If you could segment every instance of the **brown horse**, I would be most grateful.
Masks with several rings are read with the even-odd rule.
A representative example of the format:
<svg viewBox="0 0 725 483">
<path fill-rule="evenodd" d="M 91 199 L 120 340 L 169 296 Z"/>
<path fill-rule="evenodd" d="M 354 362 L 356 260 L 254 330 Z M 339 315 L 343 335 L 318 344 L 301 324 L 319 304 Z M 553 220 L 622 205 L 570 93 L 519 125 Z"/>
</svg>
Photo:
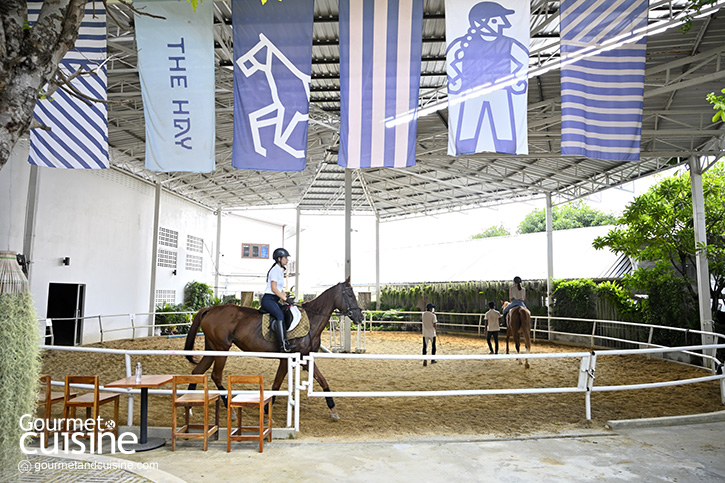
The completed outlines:
<svg viewBox="0 0 725 483">
<path fill-rule="evenodd" d="M 257 309 L 235 305 L 222 305 L 201 309 L 195 316 L 186 339 L 184 350 L 193 350 L 195 338 L 200 325 L 205 335 L 205 350 L 216 351 L 228 351 L 233 344 L 243 351 L 254 352 L 278 352 L 278 343 L 265 340 L 262 334 L 262 315 Z M 310 324 L 310 332 L 306 336 L 290 341 L 293 352 L 300 352 L 303 356 L 319 350 L 321 339 L 321 334 L 334 310 L 348 316 L 357 324 L 362 323 L 362 313 L 348 278 L 345 282 L 340 283 L 328 289 L 312 301 L 302 304 L 302 308 L 307 312 Z M 219 390 L 225 390 L 222 381 L 222 375 L 227 356 L 205 356 L 197 363 L 192 356 L 186 356 L 189 361 L 196 364 L 192 374 L 203 374 L 214 364 L 212 379 Z M 287 372 L 287 359 L 281 359 L 271 390 L 279 390 Z M 313 375 L 324 391 L 331 391 L 327 382 L 316 364 Z M 338 418 L 333 398 L 327 397 L 327 404 L 334 419 Z"/>
<path fill-rule="evenodd" d="M 523 332 L 525 346 L 527 355 L 530 351 L 531 343 L 530 339 L 531 321 L 530 311 L 525 307 L 519 306 L 515 306 L 508 312 L 507 317 L 506 344 L 506 354 L 509 354 L 509 339 L 512 334 L 517 353 L 520 353 L 520 332 Z M 525 361 L 525 368 L 528 369 L 530 367 L 528 357 Z M 503 309 L 510 303 L 504 301 Z M 521 364 L 521 359 L 518 363 Z"/>
</svg>

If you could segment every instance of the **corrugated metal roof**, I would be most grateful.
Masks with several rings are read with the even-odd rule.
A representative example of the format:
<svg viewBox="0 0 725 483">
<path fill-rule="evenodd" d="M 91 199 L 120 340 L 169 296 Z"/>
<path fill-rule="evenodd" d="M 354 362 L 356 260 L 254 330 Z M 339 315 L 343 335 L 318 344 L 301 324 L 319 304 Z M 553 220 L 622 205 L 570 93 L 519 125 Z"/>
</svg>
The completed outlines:
<svg viewBox="0 0 725 483">
<path fill-rule="evenodd" d="M 725 18 L 710 16 L 696 20 L 690 33 L 684 36 L 670 19 L 681 10 L 684 1 L 650 2 L 650 20 L 663 19 L 674 27 L 649 36 L 648 41 L 641 162 L 635 163 L 605 161 L 560 155 L 560 77 L 557 69 L 529 79 L 529 156 L 512 156 L 487 153 L 469 156 L 452 157 L 447 155 L 447 110 L 418 119 L 417 165 L 407 169 L 378 169 L 354 170 L 352 192 L 354 211 L 374 211 L 381 219 L 539 198 L 550 192 L 556 202 L 565 202 L 607 189 L 686 161 L 691 155 L 721 155 L 724 143 L 720 126 L 711 122 L 713 111 L 704 96 L 725 86 Z M 160 182 L 170 190 L 213 208 L 236 208 L 283 204 L 299 206 L 304 212 L 344 209 L 344 169 L 336 165 L 339 118 L 339 64 L 337 0 L 315 0 L 315 12 L 308 157 L 306 170 L 295 173 L 240 171 L 231 167 L 233 109 L 232 54 L 232 27 L 230 1 L 215 1 L 216 79 L 216 171 L 206 174 L 174 173 L 153 173 L 144 169 L 144 118 L 140 92 L 132 14 L 124 4 L 109 4 L 109 8 L 124 25 L 120 27 L 109 22 L 109 99 L 130 101 L 109 107 L 109 140 L 112 150 L 111 165 L 143 178 Z M 443 0 L 425 0 L 420 105 L 426 105 L 446 99 L 445 52 L 445 16 Z M 535 0 L 531 1 L 531 66 L 557 63 L 559 46 L 558 31 L 558 1 Z"/>
</svg>

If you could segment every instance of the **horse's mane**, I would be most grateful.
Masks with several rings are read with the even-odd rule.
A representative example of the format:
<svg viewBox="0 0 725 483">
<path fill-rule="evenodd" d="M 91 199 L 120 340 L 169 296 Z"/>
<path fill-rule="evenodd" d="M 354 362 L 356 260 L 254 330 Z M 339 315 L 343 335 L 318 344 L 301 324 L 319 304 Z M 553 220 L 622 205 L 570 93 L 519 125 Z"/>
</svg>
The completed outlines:
<svg viewBox="0 0 725 483">
<path fill-rule="evenodd" d="M 340 285 L 346 282 L 342 282 L 328 288 L 312 300 L 302 303 L 301 306 L 304 309 L 308 307 L 314 308 L 321 302 L 328 297 L 325 296 L 334 289 L 338 288 Z"/>
</svg>

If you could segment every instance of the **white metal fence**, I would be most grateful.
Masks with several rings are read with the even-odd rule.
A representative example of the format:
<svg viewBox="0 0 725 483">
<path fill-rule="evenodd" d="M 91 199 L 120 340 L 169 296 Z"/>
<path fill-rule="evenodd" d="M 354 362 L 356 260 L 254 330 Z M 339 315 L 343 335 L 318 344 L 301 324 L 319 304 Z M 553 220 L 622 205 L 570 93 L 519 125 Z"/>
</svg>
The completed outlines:
<svg viewBox="0 0 725 483">
<path fill-rule="evenodd" d="M 313 353 L 303 357 L 297 354 L 197 351 L 156 351 L 99 349 L 43 345 L 43 349 L 85 352 L 98 352 L 124 355 L 126 375 L 131 376 L 132 364 L 131 355 L 162 355 L 166 356 L 199 355 L 242 357 L 287 358 L 288 368 L 288 380 L 287 391 L 276 391 L 271 394 L 287 397 L 287 428 L 299 431 L 299 391 L 306 391 L 309 397 L 438 397 L 511 394 L 578 393 L 584 394 L 586 419 L 591 419 L 591 394 L 595 392 L 635 390 L 720 380 L 721 403 L 725 404 L 725 379 L 722 362 L 716 358 L 717 349 L 725 349 L 725 338 L 722 334 L 679 328 L 618 321 L 534 316 L 532 331 L 534 339 L 542 337 L 552 341 L 562 338 L 598 348 L 587 352 L 496 355 L 413 355 L 322 353 Z M 314 390 L 313 377 L 315 361 L 321 359 L 346 359 L 350 360 L 371 359 L 396 361 L 405 360 L 485 360 L 575 358 L 580 360 L 576 386 L 537 388 L 465 389 L 406 391 L 355 391 L 323 392 Z M 621 355 L 664 355 L 666 354 L 683 354 L 701 361 L 702 365 L 710 368 L 712 375 L 682 380 L 666 381 L 654 383 L 607 386 L 595 386 L 597 358 Z M 438 329 L 467 330 L 480 336 L 483 332 L 483 314 L 451 313 L 438 313 Z M 95 316 L 101 328 L 101 334 L 129 329 L 133 338 L 137 336 L 136 330 L 159 326 L 134 324 L 135 317 L 131 315 Z M 704 343 L 669 347 L 652 344 L 654 330 L 680 333 L 701 338 Z M 364 322 L 357 328 L 359 348 L 362 333 L 363 347 L 365 334 L 375 324 L 420 325 L 420 321 L 374 320 L 373 312 L 368 310 Z M 553 330 L 556 320 L 591 324 L 591 331 L 587 333 L 575 333 Z M 129 327 L 103 330 L 103 321 L 112 317 L 127 317 L 130 322 Z M 445 321 L 447 316 L 465 316 L 478 318 L 478 324 L 472 325 Z M 611 328 L 634 328 L 636 334 L 645 335 L 647 340 L 631 340 L 620 336 L 633 331 L 611 331 Z M 630 345 L 636 348 L 599 350 L 598 346 L 604 341 Z M 129 393 L 129 425 L 132 418 L 133 396 L 138 390 L 121 389 L 116 392 Z M 306 366 L 309 376 L 302 382 L 300 374 L 301 366 Z M 153 394 L 170 394 L 171 390 L 149 390 Z M 419 316 L 420 312 L 397 312 L 415 317 Z"/>
</svg>

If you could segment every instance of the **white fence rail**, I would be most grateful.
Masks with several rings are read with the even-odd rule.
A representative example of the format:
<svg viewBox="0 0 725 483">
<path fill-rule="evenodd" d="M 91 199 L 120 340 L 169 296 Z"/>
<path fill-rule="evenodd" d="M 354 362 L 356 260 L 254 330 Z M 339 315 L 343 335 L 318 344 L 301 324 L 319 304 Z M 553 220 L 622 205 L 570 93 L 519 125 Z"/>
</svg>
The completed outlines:
<svg viewBox="0 0 725 483">
<path fill-rule="evenodd" d="M 537 316 L 532 319 L 532 332 L 535 340 L 538 336 L 553 340 L 559 337 L 574 339 L 593 348 L 605 341 L 635 345 L 635 349 L 611 349 L 582 352 L 547 354 L 477 355 L 390 355 L 327 353 L 312 353 L 301 358 L 300 354 L 260 353 L 208 351 L 173 351 L 121 350 L 43 345 L 43 349 L 85 352 L 98 352 L 124 355 L 126 376 L 132 375 L 132 355 L 160 355 L 164 356 L 199 355 L 242 357 L 287 358 L 288 368 L 287 391 L 273 391 L 272 395 L 287 396 L 287 428 L 299 431 L 299 391 L 306 391 L 309 397 L 438 397 L 513 394 L 584 393 L 586 418 L 591 420 L 591 396 L 593 392 L 635 390 L 720 380 L 721 403 L 725 404 L 725 379 L 722 362 L 717 359 L 716 350 L 725 348 L 725 335 L 681 328 L 619 321 Z M 347 359 L 351 360 L 370 359 L 397 361 L 402 360 L 433 360 L 488 360 L 564 358 L 578 358 L 580 362 L 576 386 L 537 388 L 466 389 L 403 391 L 349 391 L 327 392 L 314 391 L 313 378 L 315 360 L 323 359 Z M 712 375 L 689 379 L 654 383 L 607 386 L 595 386 L 597 358 L 621 355 L 664 355 L 670 353 L 685 354 L 692 358 L 699 358 L 710 368 Z M 153 313 L 85 317 L 98 321 L 102 342 L 104 333 L 131 331 L 131 337 L 135 339 L 138 330 L 161 327 L 153 324 Z M 438 312 L 438 330 L 452 329 L 456 330 L 467 329 L 471 333 L 482 334 L 484 327 L 483 314 Z M 680 333 L 686 338 L 692 335 L 710 343 L 665 347 L 653 343 L 653 334 L 658 330 Z M 357 328 L 359 348 L 361 333 L 364 342 L 365 333 L 375 324 L 421 325 L 419 320 L 375 320 L 374 311 L 366 311 L 365 321 Z M 551 323 L 558 321 L 591 323 L 591 331 L 587 333 L 573 333 L 554 330 Z M 647 335 L 647 340 L 633 340 L 597 332 L 610 331 L 611 327 L 629 328 Z M 129 327 L 104 328 L 104 319 L 128 318 Z M 103 389 L 129 394 L 129 426 L 132 421 L 133 397 L 139 390 Z M 476 318 L 477 324 L 454 323 L 445 320 L 451 316 L 464 316 Z M 150 324 L 135 325 L 136 315 L 149 316 Z M 303 365 L 307 365 L 308 375 L 305 381 L 301 380 L 300 371 Z M 399 314 L 418 318 L 421 312 L 395 312 Z M 171 390 L 149 390 L 150 394 L 170 394 Z M 45 329 L 40 337 L 46 340 Z M 61 381 L 53 385 L 63 385 Z"/>
</svg>

